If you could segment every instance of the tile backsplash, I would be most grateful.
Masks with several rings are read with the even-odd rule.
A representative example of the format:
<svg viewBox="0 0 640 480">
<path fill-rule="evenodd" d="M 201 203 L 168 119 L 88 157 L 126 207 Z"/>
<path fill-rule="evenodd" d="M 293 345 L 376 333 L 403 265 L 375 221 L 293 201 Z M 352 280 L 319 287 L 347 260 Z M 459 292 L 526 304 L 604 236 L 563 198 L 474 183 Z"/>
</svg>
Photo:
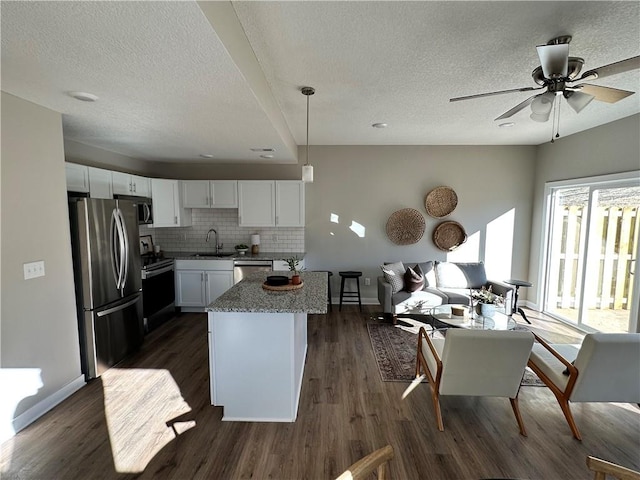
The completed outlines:
<svg viewBox="0 0 640 480">
<path fill-rule="evenodd" d="M 295 252 L 300 253 L 305 251 L 304 227 L 287 228 L 263 227 L 239 227 L 238 222 L 238 209 L 192 209 L 192 226 L 179 228 L 150 228 L 145 225 L 140 225 L 140 235 L 152 235 L 154 245 L 159 245 L 163 251 L 180 252 L 209 252 L 215 250 L 215 238 L 213 232 L 210 237 L 210 243 L 205 241 L 208 230 L 214 228 L 218 233 L 219 242 L 223 244 L 223 251 L 233 251 L 235 245 L 243 243 L 251 246 L 250 235 L 256 233 L 260 235 L 260 252 Z"/>
</svg>

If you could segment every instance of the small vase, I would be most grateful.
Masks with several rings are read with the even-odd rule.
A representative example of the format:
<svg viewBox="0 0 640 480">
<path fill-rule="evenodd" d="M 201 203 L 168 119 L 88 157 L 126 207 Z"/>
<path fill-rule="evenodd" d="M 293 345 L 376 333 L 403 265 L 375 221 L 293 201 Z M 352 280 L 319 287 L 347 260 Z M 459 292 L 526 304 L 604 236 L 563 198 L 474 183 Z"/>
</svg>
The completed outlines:
<svg viewBox="0 0 640 480">
<path fill-rule="evenodd" d="M 486 303 L 478 303 L 476 307 L 476 312 L 480 315 L 484 317 L 493 317 L 495 313 L 496 308 L 494 304 Z"/>
<path fill-rule="evenodd" d="M 301 279 L 300 275 L 294 274 L 291 278 L 293 286 L 294 285 L 298 285 L 301 283 Z"/>
</svg>

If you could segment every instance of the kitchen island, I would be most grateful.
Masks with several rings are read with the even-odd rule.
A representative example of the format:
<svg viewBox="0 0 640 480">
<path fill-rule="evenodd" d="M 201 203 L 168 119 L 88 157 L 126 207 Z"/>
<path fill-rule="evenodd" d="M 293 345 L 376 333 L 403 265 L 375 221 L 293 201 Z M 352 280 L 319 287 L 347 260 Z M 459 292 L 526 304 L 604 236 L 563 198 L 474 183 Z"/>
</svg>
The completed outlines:
<svg viewBox="0 0 640 480">
<path fill-rule="evenodd" d="M 297 290 L 285 291 L 269 291 L 262 288 L 267 275 L 286 275 L 291 276 L 291 272 L 258 273 L 251 275 L 234 286 L 207 307 L 211 404 L 224 407 L 222 420 L 231 421 L 292 422 L 296 420 L 307 349 L 307 315 L 327 313 L 327 274 L 323 272 L 302 272 L 303 287 Z"/>
</svg>

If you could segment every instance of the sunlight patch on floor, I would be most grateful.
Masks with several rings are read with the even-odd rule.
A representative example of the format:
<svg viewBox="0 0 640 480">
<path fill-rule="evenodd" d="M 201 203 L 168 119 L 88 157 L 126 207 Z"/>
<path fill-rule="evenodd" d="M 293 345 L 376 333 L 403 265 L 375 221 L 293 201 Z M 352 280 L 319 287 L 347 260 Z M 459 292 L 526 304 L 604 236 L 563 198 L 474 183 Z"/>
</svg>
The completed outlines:
<svg viewBox="0 0 640 480">
<path fill-rule="evenodd" d="M 404 400 L 421 382 L 427 377 L 423 374 L 421 374 L 421 375 L 415 378 L 405 390 L 402 395 L 401 399 Z"/>
<path fill-rule="evenodd" d="M 142 472 L 157 453 L 178 435 L 195 426 L 195 421 L 181 422 L 179 428 L 171 420 L 192 410 L 183 399 L 179 388 L 169 371 L 153 369 L 124 369 L 112 368 L 102 375 L 105 413 L 115 470 L 122 473 L 135 473 Z"/>
</svg>

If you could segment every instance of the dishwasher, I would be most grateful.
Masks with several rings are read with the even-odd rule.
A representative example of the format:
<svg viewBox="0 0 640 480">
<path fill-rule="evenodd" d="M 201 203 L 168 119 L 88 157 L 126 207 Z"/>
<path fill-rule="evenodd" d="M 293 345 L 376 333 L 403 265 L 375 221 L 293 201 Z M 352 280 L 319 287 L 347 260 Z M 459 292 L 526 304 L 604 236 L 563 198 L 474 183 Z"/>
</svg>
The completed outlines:
<svg viewBox="0 0 640 480">
<path fill-rule="evenodd" d="M 239 282 L 249 274 L 256 272 L 272 272 L 272 260 L 234 260 L 234 284 L 236 284 Z"/>
</svg>

